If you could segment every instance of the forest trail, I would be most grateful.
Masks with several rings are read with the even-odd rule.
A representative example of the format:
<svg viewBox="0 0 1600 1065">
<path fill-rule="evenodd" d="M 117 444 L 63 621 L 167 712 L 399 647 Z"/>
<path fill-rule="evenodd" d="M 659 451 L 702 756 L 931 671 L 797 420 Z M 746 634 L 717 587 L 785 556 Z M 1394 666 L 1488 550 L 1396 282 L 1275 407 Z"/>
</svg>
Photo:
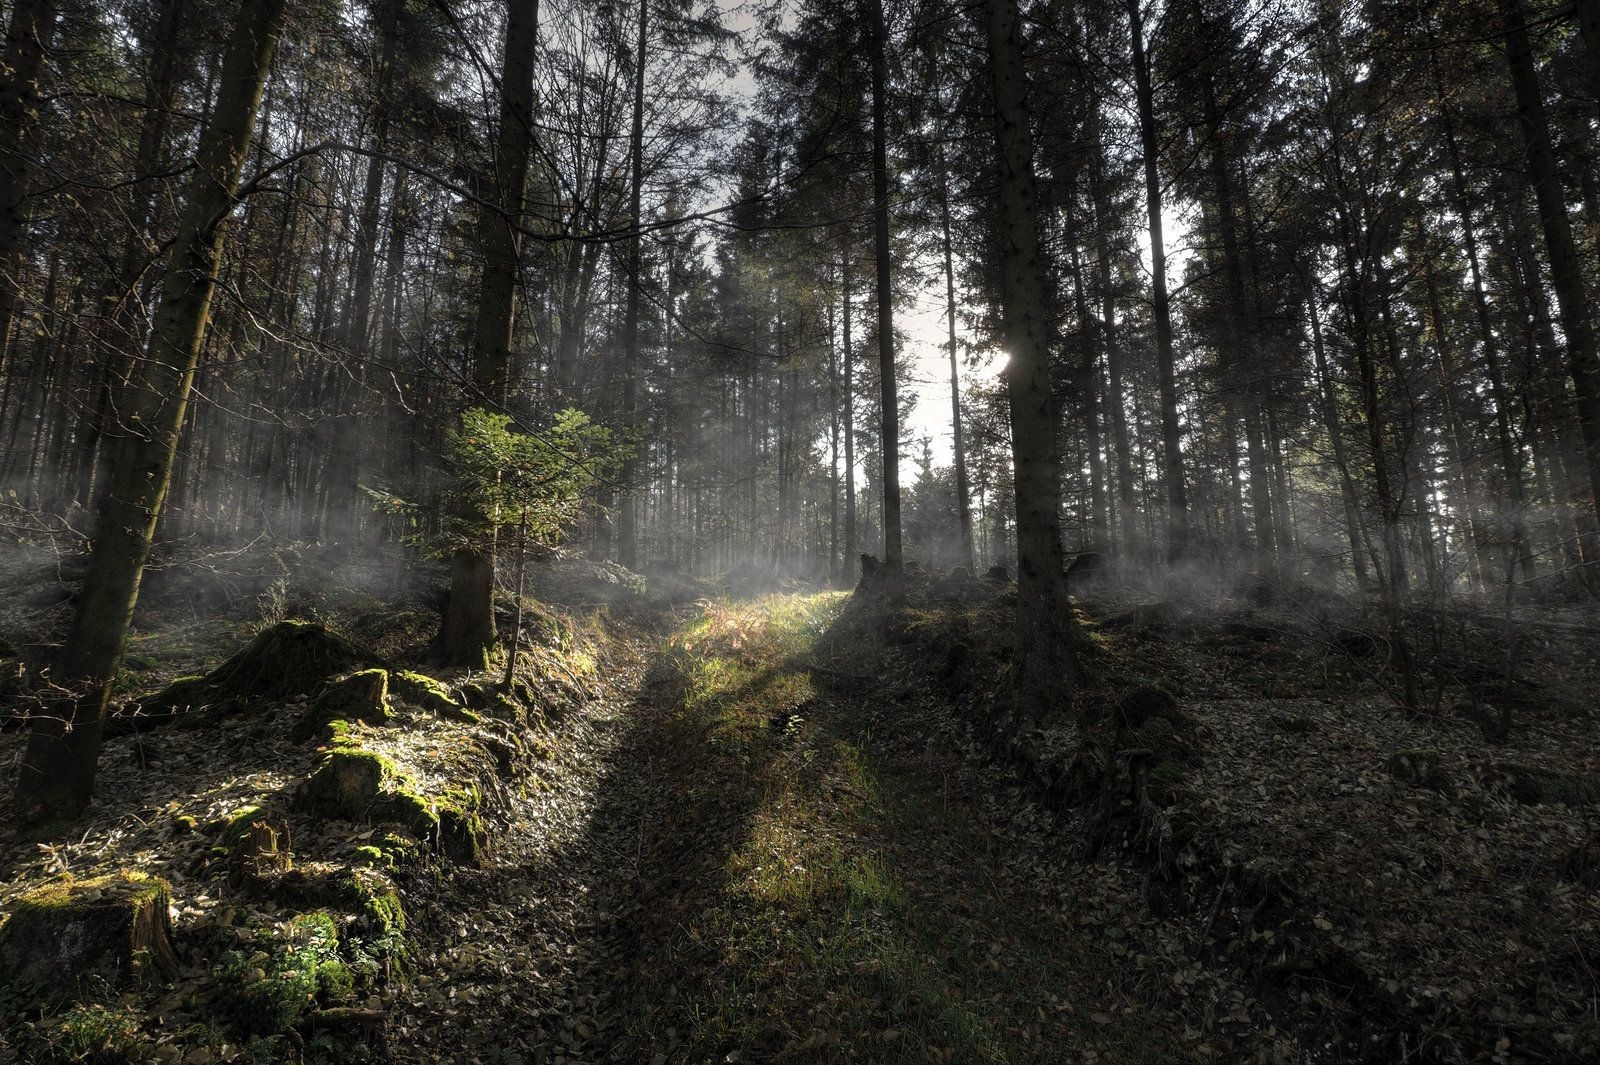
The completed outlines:
<svg viewBox="0 0 1600 1065">
<path fill-rule="evenodd" d="M 849 597 L 829 592 L 699 605 L 628 676 L 633 697 L 573 714 L 557 728 L 558 754 L 489 868 L 453 872 L 415 916 L 417 977 L 389 992 L 395 1059 L 553 1062 L 916 1061 L 986 1062 L 1171 1060 L 1287 1049 L 1242 988 L 1184 957 L 1170 930 L 1145 912 L 1133 870 L 1075 858 L 1070 825 L 1046 813 L 983 758 L 932 698 L 919 698 L 916 678 L 819 667 L 817 657 L 861 659 L 861 647 L 829 647 L 828 630 Z"/>
</svg>

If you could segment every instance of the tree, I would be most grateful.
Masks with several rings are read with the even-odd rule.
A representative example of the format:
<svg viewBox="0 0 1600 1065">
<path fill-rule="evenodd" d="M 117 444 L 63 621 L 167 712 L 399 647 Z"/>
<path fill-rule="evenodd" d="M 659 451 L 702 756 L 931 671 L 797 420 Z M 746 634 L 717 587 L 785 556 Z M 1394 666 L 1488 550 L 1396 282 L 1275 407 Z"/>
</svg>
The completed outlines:
<svg viewBox="0 0 1600 1065">
<path fill-rule="evenodd" d="M 1168 554 L 1171 561 L 1182 557 L 1188 547 L 1188 503 L 1181 430 L 1178 418 L 1177 382 L 1167 277 L 1167 262 L 1163 223 L 1163 201 L 1160 168 L 1160 136 L 1154 111 L 1154 91 L 1145 33 L 1142 0 L 1125 0 L 1128 14 L 1141 147 L 1145 181 L 1151 263 L 1152 304 L 1160 396 L 1160 415 L 1165 464 Z"/>
<path fill-rule="evenodd" d="M 1017 520 L 1018 591 L 1014 656 L 1011 676 L 1013 729 L 1024 730 L 1069 696 L 1075 679 L 1075 625 L 1066 595 L 1059 515 L 1059 467 L 1047 340 L 1048 300 L 1038 241 L 1033 150 L 1021 32 L 1015 0 L 988 0 L 985 11 L 994 120 L 1002 265 L 1003 334 L 1009 362 L 1004 372 L 1009 401 Z"/>
<path fill-rule="evenodd" d="M 35 168 L 33 143 L 41 108 L 40 85 L 55 32 L 57 17 L 55 0 L 19 0 L 12 8 L 5 39 L 4 66 L 0 73 L 0 268 L 0 366 L 4 365 L 13 322 L 21 302 L 24 272 L 23 258 Z"/>
<path fill-rule="evenodd" d="M 899 459 L 900 428 L 893 317 L 893 287 L 888 164 L 888 30 L 881 0 L 867 0 L 869 9 L 866 21 L 871 69 L 874 248 L 876 263 L 877 337 L 879 349 L 883 494 L 884 565 L 892 575 L 903 569 Z"/>
<path fill-rule="evenodd" d="M 244 0 L 224 58 L 216 107 L 197 148 L 177 242 L 173 244 L 147 351 L 133 386 L 133 398 L 122 438 L 117 439 L 110 489 L 101 508 L 97 537 L 66 641 L 61 650 L 53 680 L 64 691 L 59 713 L 33 721 L 17 784 L 17 798 L 25 818 L 76 817 L 91 801 L 105 714 L 155 528 L 170 486 L 174 460 L 210 314 L 225 221 L 232 208 L 262 92 L 284 16 L 284 0 Z"/>
<path fill-rule="evenodd" d="M 525 187 L 533 140 L 533 79 L 538 40 L 538 0 L 509 0 L 500 77 L 501 96 L 492 185 L 493 199 L 483 204 L 480 214 L 480 236 L 483 258 L 472 360 L 473 387 L 482 401 L 502 410 L 509 398 L 517 285 L 520 267 L 522 219 Z M 440 655 L 448 664 L 485 669 L 495 642 L 493 607 L 493 546 L 473 545 L 462 546 L 454 555 L 450 591 L 438 640 Z"/>
<path fill-rule="evenodd" d="M 1551 284 L 1556 293 L 1584 451 L 1584 457 L 1595 516 L 1600 519 L 1600 343 L 1596 337 L 1583 270 L 1567 217 L 1566 193 L 1558 172 L 1540 86 L 1521 0 L 1497 0 L 1506 46 L 1506 55 L 1528 167 L 1528 178 L 1533 187 L 1550 266 Z M 1592 562 L 1600 548 L 1592 531 L 1585 536 L 1584 559 Z"/>
</svg>

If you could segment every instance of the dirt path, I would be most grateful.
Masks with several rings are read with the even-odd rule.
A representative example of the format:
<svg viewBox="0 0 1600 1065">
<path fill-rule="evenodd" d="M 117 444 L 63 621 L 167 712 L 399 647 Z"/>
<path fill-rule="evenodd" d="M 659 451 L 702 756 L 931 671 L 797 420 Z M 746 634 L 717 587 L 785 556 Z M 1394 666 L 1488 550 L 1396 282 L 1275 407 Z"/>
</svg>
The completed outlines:
<svg viewBox="0 0 1600 1065">
<path fill-rule="evenodd" d="M 1037 808 L 892 657 L 879 658 L 870 683 L 845 670 L 815 669 L 820 641 L 844 602 L 833 594 L 706 606 L 626 678 L 633 696 L 574 715 L 558 729 L 557 750 L 543 772 L 549 787 L 528 799 L 492 866 L 418 886 L 416 974 L 390 1001 L 395 1058 L 402 1061 L 575 1062 L 1014 1062 L 1284 1059 L 1295 1051 L 1235 979 L 1191 960 L 1183 929 L 1154 919 L 1141 902 L 1139 877 L 1123 866 L 1076 861 L 1073 826 Z"/>
</svg>

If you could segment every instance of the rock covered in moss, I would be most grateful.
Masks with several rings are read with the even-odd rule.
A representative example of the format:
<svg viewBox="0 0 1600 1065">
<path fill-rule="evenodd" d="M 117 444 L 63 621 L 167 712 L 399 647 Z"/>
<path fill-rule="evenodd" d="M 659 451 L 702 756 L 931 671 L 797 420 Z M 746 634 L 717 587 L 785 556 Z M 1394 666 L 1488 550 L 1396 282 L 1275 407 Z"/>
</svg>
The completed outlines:
<svg viewBox="0 0 1600 1065">
<path fill-rule="evenodd" d="M 332 1005 L 348 999 L 354 991 L 354 976 L 339 956 L 338 926 L 331 914 L 320 910 L 292 917 L 278 929 L 273 941 L 251 954 L 236 950 L 225 957 L 215 974 L 236 1026 L 249 1035 L 272 1037 L 289 1031 L 301 1023 L 319 1004 Z"/>
<path fill-rule="evenodd" d="M 0 985 L 66 989 L 90 979 L 102 979 L 116 987 L 131 978 L 157 974 L 174 975 L 178 967 L 170 945 L 169 886 L 165 881 L 133 870 L 84 880 L 63 879 L 45 885 L 19 898 L 11 918 L 0 930 Z"/>
<path fill-rule="evenodd" d="M 532 686 L 521 677 L 514 677 L 509 687 L 497 680 L 483 679 L 463 685 L 460 690 L 462 700 L 469 711 L 482 713 L 513 724 L 526 726 L 533 720 L 543 718 L 543 712 L 537 695 Z"/>
<path fill-rule="evenodd" d="M 330 725 L 336 721 L 357 721 L 372 725 L 386 724 L 392 715 L 389 703 L 389 672 L 381 668 L 371 668 L 348 674 L 330 681 L 297 722 L 292 735 L 295 740 L 304 741 L 320 735 L 328 739 Z"/>
<path fill-rule="evenodd" d="M 1152 685 L 1144 685 L 1133 689 L 1123 695 L 1114 708 L 1114 720 L 1118 730 L 1131 731 L 1140 729 L 1150 721 L 1157 719 L 1192 727 L 1186 716 L 1182 712 L 1175 696 L 1164 688 Z"/>
<path fill-rule="evenodd" d="M 1174 695 L 1164 688 L 1148 685 L 1129 690 L 1115 705 L 1109 717 L 1110 734 L 1105 740 L 1108 764 L 1113 770 L 1106 781 L 1120 797 L 1131 792 L 1134 798 L 1150 800 L 1165 807 L 1177 798 L 1179 789 L 1201 752 L 1196 721 L 1182 709 Z"/>
</svg>

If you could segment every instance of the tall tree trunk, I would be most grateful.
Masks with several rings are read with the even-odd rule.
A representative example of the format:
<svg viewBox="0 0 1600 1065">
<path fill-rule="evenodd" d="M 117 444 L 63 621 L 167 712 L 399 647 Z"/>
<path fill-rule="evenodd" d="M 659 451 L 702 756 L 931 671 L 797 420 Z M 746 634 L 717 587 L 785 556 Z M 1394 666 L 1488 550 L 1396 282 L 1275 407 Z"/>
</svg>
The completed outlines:
<svg viewBox="0 0 1600 1065">
<path fill-rule="evenodd" d="M 0 69 L 0 370 L 5 369 L 12 324 L 20 308 L 31 189 L 36 168 L 31 141 L 39 123 L 41 104 L 39 84 L 54 37 L 57 15 L 55 0 L 15 0 L 6 34 L 4 64 Z"/>
<path fill-rule="evenodd" d="M 1225 315 L 1227 340 L 1233 345 L 1229 360 L 1242 374 L 1247 461 L 1249 466 L 1251 507 L 1259 565 L 1270 574 L 1276 572 L 1276 539 L 1270 495 L 1259 380 L 1261 372 L 1255 322 L 1250 314 L 1234 199 L 1233 183 L 1214 85 L 1209 75 L 1205 79 L 1204 108 L 1209 138 L 1209 166 L 1216 209 L 1216 220 L 1222 241 L 1223 271 L 1228 297 Z"/>
<path fill-rule="evenodd" d="M 1418 711 L 1420 698 L 1402 613 L 1402 598 L 1408 582 L 1401 529 L 1402 494 L 1397 492 L 1391 472 L 1393 461 L 1387 441 L 1372 332 L 1375 323 L 1373 303 L 1387 298 L 1373 264 L 1360 251 L 1365 244 L 1347 210 L 1340 214 L 1344 279 L 1349 308 L 1351 342 L 1360 378 L 1363 413 L 1381 525 L 1384 564 L 1379 570 L 1380 591 L 1391 644 L 1392 661 L 1402 686 L 1401 701 L 1408 713 Z"/>
<path fill-rule="evenodd" d="M 1576 0 L 1574 10 L 1584 48 L 1585 57 L 1589 69 L 1590 91 L 1594 94 L 1596 101 L 1600 104 L 1600 0 Z"/>
<path fill-rule="evenodd" d="M 480 235 L 484 256 L 471 367 L 478 405 L 497 410 L 505 408 L 512 373 L 511 357 L 521 245 L 520 230 L 533 127 L 533 79 L 538 37 L 538 0 L 511 0 L 506 27 L 500 86 L 501 92 L 493 194 L 499 202 L 482 210 Z M 446 664 L 485 670 L 495 641 L 493 609 L 494 558 L 491 540 L 463 545 L 454 552 L 450 590 L 437 645 Z M 474 514 L 470 520 L 481 524 L 484 516 Z"/>
<path fill-rule="evenodd" d="M 637 375 L 640 356 L 639 323 L 643 266 L 641 238 L 644 130 L 644 98 L 648 37 L 648 0 L 639 0 L 634 70 L 630 144 L 629 218 L 632 229 L 627 243 L 627 292 L 623 336 L 622 424 L 631 432 L 637 427 Z M 616 529 L 617 560 L 625 567 L 633 568 L 637 563 L 636 476 L 639 464 L 630 456 L 620 471 L 621 496 Z"/>
<path fill-rule="evenodd" d="M 167 492 L 210 311 L 226 218 L 231 209 L 284 12 L 284 0 L 243 0 L 223 64 L 220 93 L 210 121 L 198 144 L 194 171 L 186 191 L 184 213 L 170 257 L 147 353 L 135 379 L 125 435 L 117 443 L 111 488 L 102 506 L 97 537 L 54 679 L 67 694 L 60 712 L 34 722 L 17 782 L 18 805 L 27 819 L 73 817 L 85 810 L 91 798 L 105 714 L 152 538 Z"/>
<path fill-rule="evenodd" d="M 1026 102 L 1027 86 L 1016 0 L 988 0 L 986 7 L 989 68 L 993 101 L 1002 264 L 1003 337 L 1010 360 L 1005 372 L 1009 402 L 1018 538 L 1018 592 L 1010 727 L 1024 731 L 1050 709 L 1068 704 L 1075 681 L 1075 625 L 1065 589 L 1059 510 L 1059 464 L 1048 346 L 1049 299 L 1040 255 L 1032 135 Z"/>
<path fill-rule="evenodd" d="M 1131 36 L 1151 250 L 1152 294 L 1168 513 L 1167 526 L 1169 560 L 1175 561 L 1185 554 L 1188 544 L 1188 509 L 1185 468 L 1178 412 L 1176 374 L 1162 217 L 1162 193 L 1159 166 L 1159 141 L 1154 112 L 1153 86 L 1144 36 L 1142 0 L 1126 0 Z"/>
<path fill-rule="evenodd" d="M 829 412 L 829 486 L 829 581 L 836 584 L 840 578 L 839 552 L 840 434 L 841 428 L 840 409 L 839 355 L 836 345 L 834 302 L 830 297 L 827 308 Z"/>
<path fill-rule="evenodd" d="M 1467 542 L 1469 574 L 1479 587 L 1487 586 L 1489 577 L 1482 554 L 1483 535 L 1479 526 L 1479 507 L 1473 487 L 1473 466 L 1466 428 L 1460 411 L 1455 389 L 1462 378 L 1454 361 L 1435 273 L 1433 256 L 1424 224 L 1420 216 L 1417 221 L 1417 253 L 1422 265 L 1426 311 L 1436 356 L 1441 399 L 1446 419 L 1446 445 L 1456 477 L 1455 488 L 1462 514 L 1462 533 Z"/>
<path fill-rule="evenodd" d="M 872 138 L 878 338 L 881 398 L 881 447 L 883 462 L 883 529 L 885 541 L 884 565 L 891 574 L 898 574 L 903 567 L 899 465 L 899 421 L 893 317 L 893 294 L 889 207 L 889 186 L 887 152 L 887 29 L 881 0 L 869 0 L 871 65 L 872 71 Z"/>
<path fill-rule="evenodd" d="M 1095 218 L 1095 233 L 1102 330 L 1102 347 L 1105 353 L 1108 391 L 1106 399 L 1112 435 L 1112 446 L 1116 468 L 1118 527 L 1123 541 L 1121 547 L 1125 552 L 1133 549 L 1136 529 L 1135 489 L 1122 377 L 1122 355 L 1116 321 L 1115 290 L 1112 281 L 1109 210 L 1103 173 L 1105 156 L 1099 108 L 1095 106 L 1092 115 L 1095 154 L 1090 172 L 1090 189 Z"/>
<path fill-rule="evenodd" d="M 961 403 L 956 319 L 957 311 L 953 259 L 949 180 L 948 168 L 942 143 L 940 149 L 940 229 L 946 301 L 947 340 L 949 353 L 953 439 L 953 456 L 959 527 L 959 558 L 970 574 L 976 572 L 973 542 L 973 525 Z"/>
<path fill-rule="evenodd" d="M 1584 279 L 1567 212 L 1565 192 L 1559 176 L 1521 0 L 1497 0 L 1507 45 L 1507 62 L 1516 99 L 1529 173 L 1538 206 L 1551 272 L 1551 282 L 1557 298 L 1584 449 L 1592 507 L 1600 517 L 1600 357 Z M 1597 548 L 1592 535 L 1585 536 L 1583 558 L 1593 563 Z"/>
<path fill-rule="evenodd" d="M 1100 382 L 1095 340 L 1098 323 L 1089 307 L 1079 250 L 1075 240 L 1071 242 L 1069 266 L 1079 329 L 1081 361 L 1078 369 L 1083 400 L 1084 437 L 1083 446 L 1088 461 L 1090 489 L 1089 546 L 1098 551 L 1105 551 L 1109 535 L 1109 509 L 1100 424 L 1099 397 Z M 1076 233 L 1076 223 L 1068 211 L 1068 223 Z"/>
<path fill-rule="evenodd" d="M 104 465 L 100 440 L 112 429 L 115 399 L 123 388 L 139 335 L 136 310 L 143 272 L 150 255 L 150 235 L 157 201 L 148 189 L 135 186 L 129 193 L 129 230 L 118 273 L 102 296 L 113 305 L 106 326 L 97 338 L 100 348 L 94 398 L 82 417 L 74 482 L 78 499 L 86 506 L 93 506 L 95 489 Z M 165 148 L 176 85 L 177 34 L 186 0 L 162 0 L 148 43 L 147 74 L 139 140 L 134 166 L 136 178 L 156 174 Z"/>
<path fill-rule="evenodd" d="M 855 400 L 855 376 L 853 356 L 851 270 L 851 248 L 847 231 L 843 249 L 841 274 L 843 427 L 845 466 L 844 564 L 849 572 L 857 563 L 857 524 L 856 469 L 854 410 Z"/>
</svg>

